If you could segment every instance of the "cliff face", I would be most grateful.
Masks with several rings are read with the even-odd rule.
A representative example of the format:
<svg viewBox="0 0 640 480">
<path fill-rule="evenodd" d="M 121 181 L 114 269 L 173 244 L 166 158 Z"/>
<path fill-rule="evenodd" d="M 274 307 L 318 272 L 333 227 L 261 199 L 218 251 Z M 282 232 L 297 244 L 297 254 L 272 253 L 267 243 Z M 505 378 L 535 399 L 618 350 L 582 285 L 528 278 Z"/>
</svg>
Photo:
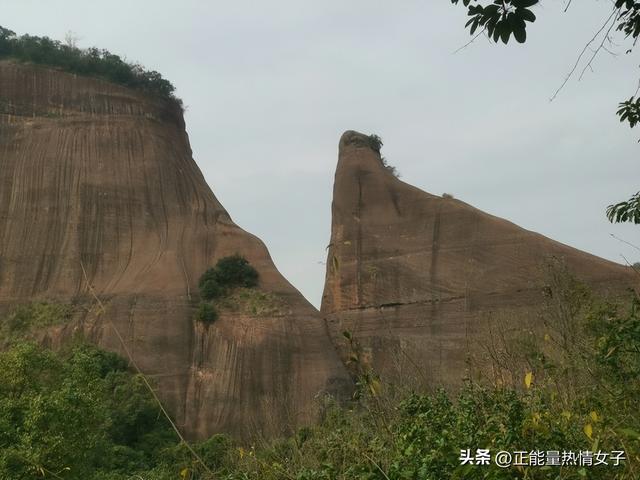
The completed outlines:
<svg viewBox="0 0 640 480">
<path fill-rule="evenodd" d="M 222 431 L 242 435 L 261 430 L 269 435 L 313 419 L 315 396 L 322 391 L 343 392 L 350 381 L 328 337 L 325 324 L 315 309 L 279 274 L 261 241 L 236 226 L 208 187 L 192 156 L 181 112 L 171 104 L 103 81 L 6 61 L 0 63 L 0 309 L 35 300 L 51 300 L 75 304 L 77 313 L 72 323 L 50 330 L 43 340 L 57 346 L 79 332 L 101 346 L 125 354 L 118 333 L 141 370 L 153 379 L 166 406 L 190 438 L 200 438 Z M 260 273 L 260 290 L 269 294 L 271 308 L 226 308 L 210 328 L 193 321 L 199 276 L 221 257 L 242 253 Z M 88 286 L 88 281 L 105 308 L 102 313 Z"/>
<path fill-rule="evenodd" d="M 327 263 L 327 275 L 321 311 L 327 318 L 336 344 L 341 345 L 340 333 L 345 330 L 351 331 L 376 369 L 386 374 L 402 371 L 434 385 L 454 386 L 459 383 L 466 371 L 465 359 L 480 348 L 479 341 L 489 317 L 506 319 L 508 325 L 515 328 L 535 320 L 537 309 L 543 304 L 544 264 L 550 259 L 558 259 L 576 277 L 599 290 L 621 290 L 638 282 L 631 269 L 571 248 L 476 209 L 458 200 L 431 195 L 397 179 L 382 164 L 379 154 L 368 146 L 367 137 L 355 132 L 347 132 L 341 137 L 332 208 L 332 231 Z"/>
</svg>

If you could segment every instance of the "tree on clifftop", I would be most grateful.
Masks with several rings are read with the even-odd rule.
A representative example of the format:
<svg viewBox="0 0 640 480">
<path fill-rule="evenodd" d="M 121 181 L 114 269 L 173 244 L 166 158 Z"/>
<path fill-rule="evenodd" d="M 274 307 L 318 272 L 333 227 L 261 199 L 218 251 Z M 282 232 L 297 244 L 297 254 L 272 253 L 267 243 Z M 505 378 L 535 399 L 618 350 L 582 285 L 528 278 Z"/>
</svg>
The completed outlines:
<svg viewBox="0 0 640 480">
<path fill-rule="evenodd" d="M 146 92 L 152 95 L 169 100 L 182 108 L 182 101 L 174 95 L 175 87 L 158 72 L 146 70 L 141 64 L 127 62 L 120 57 L 104 49 L 93 48 L 83 49 L 76 47 L 73 39 L 68 34 L 66 43 L 48 38 L 28 35 L 17 36 L 15 32 L 0 26 L 0 59 L 9 58 L 23 62 L 28 62 L 58 68 L 68 72 L 102 78 L 115 83 Z"/>
<path fill-rule="evenodd" d="M 526 42 L 528 25 L 536 21 L 536 16 L 531 8 L 541 3 L 540 0 L 497 0 L 493 1 L 467 0 L 451 0 L 451 4 L 461 4 L 467 8 L 469 19 L 465 25 L 473 37 L 471 41 L 484 34 L 495 43 L 502 41 L 505 45 L 513 38 L 520 43 Z M 555 94 L 553 99 L 580 68 L 583 74 L 592 64 L 598 54 L 613 44 L 613 38 L 616 34 L 623 37 L 630 43 L 626 53 L 630 53 L 636 45 L 640 34 L 640 1 L 628 0 L 613 0 L 612 9 L 601 27 L 579 55 L 576 63 L 563 83 Z M 640 225 L 640 191 L 627 200 L 607 207 L 607 217 L 612 222 L 631 222 Z M 617 113 L 621 122 L 626 122 L 632 129 L 640 123 L 640 82 L 639 87 L 630 98 L 619 103 Z M 566 10 L 570 8 L 572 1 L 568 0 Z"/>
</svg>

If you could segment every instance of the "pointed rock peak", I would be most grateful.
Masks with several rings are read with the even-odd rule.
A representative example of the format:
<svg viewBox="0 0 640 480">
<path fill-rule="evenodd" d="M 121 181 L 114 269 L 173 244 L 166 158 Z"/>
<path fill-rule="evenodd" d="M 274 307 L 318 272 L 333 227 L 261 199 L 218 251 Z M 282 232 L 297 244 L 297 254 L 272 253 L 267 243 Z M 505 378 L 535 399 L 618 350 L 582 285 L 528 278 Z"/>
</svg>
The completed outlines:
<svg viewBox="0 0 640 480">
<path fill-rule="evenodd" d="M 374 134 L 368 135 L 350 130 L 342 134 L 339 144 L 339 162 L 338 169 L 344 168 L 383 172 L 385 164 L 380 152 L 383 144 L 382 140 L 379 136 Z"/>
<path fill-rule="evenodd" d="M 631 269 L 574 249 L 446 196 L 434 196 L 395 178 L 385 167 L 371 137 L 350 131 L 342 136 L 333 194 L 331 239 L 328 252 L 326 280 L 322 308 L 336 342 L 344 330 L 354 333 L 363 349 L 370 355 L 375 369 L 384 373 L 396 374 L 398 359 L 412 358 L 410 370 L 417 365 L 435 384 L 454 385 L 461 380 L 469 352 L 466 346 L 476 344 L 483 331 L 483 321 L 489 317 L 503 317 L 510 327 L 516 327 L 535 317 L 543 302 L 544 270 L 556 258 L 575 276 L 595 289 L 621 292 L 626 287 L 638 283 Z"/>
<path fill-rule="evenodd" d="M 360 183 L 366 177 L 369 182 L 376 182 L 382 185 L 404 183 L 399 181 L 400 174 L 395 167 L 389 164 L 381 152 L 383 144 L 381 137 L 375 134 L 368 135 L 352 130 L 348 130 L 341 136 L 339 144 L 339 160 L 336 172 L 336 183 L 340 180 L 343 185 L 345 180 L 356 181 Z M 354 187 L 347 182 L 347 189 Z"/>
<path fill-rule="evenodd" d="M 367 148 L 380 155 L 380 151 L 383 144 L 381 138 L 374 134 L 368 135 L 352 130 L 348 130 L 343 133 L 340 140 L 339 147 L 341 152 L 349 148 Z"/>
</svg>

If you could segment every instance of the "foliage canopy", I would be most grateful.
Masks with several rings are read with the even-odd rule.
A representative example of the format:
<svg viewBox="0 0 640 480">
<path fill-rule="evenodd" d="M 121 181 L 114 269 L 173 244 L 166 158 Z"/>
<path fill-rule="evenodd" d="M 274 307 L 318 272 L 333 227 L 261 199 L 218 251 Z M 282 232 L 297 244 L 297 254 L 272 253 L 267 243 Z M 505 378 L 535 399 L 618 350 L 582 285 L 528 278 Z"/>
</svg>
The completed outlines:
<svg viewBox="0 0 640 480">
<path fill-rule="evenodd" d="M 235 254 L 220 259 L 213 268 L 211 268 L 204 272 L 199 281 L 199 285 L 201 297 L 206 300 L 212 300 L 218 297 L 226 294 L 229 290 L 240 287 L 251 288 L 257 286 L 259 275 L 257 271 L 244 257 L 239 254 Z"/>
<path fill-rule="evenodd" d="M 23 62 L 29 62 L 42 65 L 59 68 L 65 71 L 78 74 L 97 77 L 169 100 L 182 106 L 182 101 L 175 96 L 175 87 L 158 72 L 145 70 L 140 64 L 127 62 L 120 57 L 104 49 L 91 48 L 82 49 L 45 37 L 26 35 L 18 36 L 12 31 L 0 25 L 0 58 L 10 58 Z"/>
<path fill-rule="evenodd" d="M 174 434 L 138 376 L 128 374 L 126 361 L 117 356 L 86 345 L 79 345 L 66 352 L 58 354 L 31 343 L 17 342 L 8 350 L 0 353 L 0 477 L 18 480 L 40 478 L 88 479 L 102 473 L 127 472 L 150 468 L 159 450 L 175 443 Z"/>
</svg>

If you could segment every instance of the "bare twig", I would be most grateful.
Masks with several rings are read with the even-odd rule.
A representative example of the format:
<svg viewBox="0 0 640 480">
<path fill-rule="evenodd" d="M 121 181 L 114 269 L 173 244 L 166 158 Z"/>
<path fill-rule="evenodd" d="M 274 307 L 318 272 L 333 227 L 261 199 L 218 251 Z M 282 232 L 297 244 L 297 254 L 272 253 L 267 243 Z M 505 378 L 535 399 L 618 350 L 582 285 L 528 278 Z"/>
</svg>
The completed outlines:
<svg viewBox="0 0 640 480">
<path fill-rule="evenodd" d="M 606 49 L 605 44 L 608 39 L 610 42 L 610 34 L 619 17 L 615 16 L 609 27 L 604 35 L 600 44 L 593 53 L 593 54 L 579 76 L 579 80 L 582 80 L 584 74 L 588 68 L 592 70 L 592 64 L 595 59 L 601 50 Z"/>
<path fill-rule="evenodd" d="M 636 250 L 640 252 L 640 247 L 632 243 L 618 237 L 614 234 L 610 234 L 611 237 L 621 242 L 630 246 Z"/>
<path fill-rule="evenodd" d="M 455 54 L 461 51 L 466 48 L 473 43 L 480 36 L 486 31 L 486 28 L 484 28 L 478 33 L 468 42 L 454 51 L 453 54 Z"/>
<path fill-rule="evenodd" d="M 621 253 L 621 256 L 627 265 L 627 266 L 631 268 L 635 274 L 640 275 L 640 268 L 637 267 L 630 263 L 628 259 L 623 255 Z"/>
<path fill-rule="evenodd" d="M 616 17 L 618 10 L 614 8 L 614 11 L 609 15 L 604 23 L 600 29 L 596 33 L 593 37 L 585 46 L 579 55 L 573 67 L 568 74 L 563 82 L 553 95 L 549 101 L 554 101 L 560 92 L 566 85 L 572 77 L 578 68 L 582 59 L 593 42 L 595 42 L 601 33 L 605 30 L 611 19 Z"/>
<path fill-rule="evenodd" d="M 566 7 L 565 6 L 564 12 L 566 13 L 570 7 L 572 3 L 572 0 L 569 0 Z"/>
<path fill-rule="evenodd" d="M 370 457 L 366 454 L 367 453 L 362 452 L 363 456 L 369 460 L 380 472 L 384 477 L 386 480 L 390 480 L 388 476 L 376 462 Z"/>
</svg>

